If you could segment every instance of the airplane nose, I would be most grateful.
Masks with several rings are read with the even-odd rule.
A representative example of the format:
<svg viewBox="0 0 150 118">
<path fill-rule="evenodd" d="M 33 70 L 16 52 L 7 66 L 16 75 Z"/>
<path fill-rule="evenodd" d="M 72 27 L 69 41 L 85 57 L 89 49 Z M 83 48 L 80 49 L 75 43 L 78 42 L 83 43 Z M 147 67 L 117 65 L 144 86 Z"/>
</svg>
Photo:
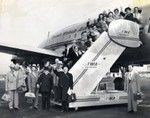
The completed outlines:
<svg viewBox="0 0 150 118">
<path fill-rule="evenodd" d="M 116 43 L 126 47 L 135 48 L 140 46 L 141 44 L 141 42 L 139 38 L 139 25 L 136 23 L 128 20 L 120 19 L 118 20 L 112 21 L 109 26 L 108 32 L 109 36 L 113 42 L 114 41 Z"/>
</svg>

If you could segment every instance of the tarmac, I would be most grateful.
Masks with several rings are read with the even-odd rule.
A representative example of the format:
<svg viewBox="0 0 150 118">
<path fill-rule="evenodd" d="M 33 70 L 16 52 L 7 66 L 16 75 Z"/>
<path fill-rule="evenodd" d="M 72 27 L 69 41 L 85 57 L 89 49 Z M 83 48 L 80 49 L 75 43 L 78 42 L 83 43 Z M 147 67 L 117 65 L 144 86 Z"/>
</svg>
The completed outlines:
<svg viewBox="0 0 150 118">
<path fill-rule="evenodd" d="M 74 109 L 70 109 L 68 113 L 62 113 L 60 112 L 61 108 L 57 106 L 54 106 L 52 105 L 50 110 L 48 111 L 43 111 L 41 108 L 41 99 L 40 97 L 39 104 L 39 109 L 37 110 L 31 110 L 30 111 L 29 106 L 26 102 L 24 97 L 22 93 L 20 93 L 20 110 L 16 111 L 11 111 L 11 113 L 8 109 L 8 105 L 4 102 L 0 100 L 0 118 L 150 118 L 150 79 L 143 79 L 141 85 L 142 83 L 142 92 L 143 92 L 145 96 L 144 100 L 138 107 L 138 112 L 134 113 L 127 113 L 127 105 L 119 105 L 103 106 L 95 107 L 79 108 L 76 112 Z M 0 81 L 0 99 L 4 92 L 4 81 Z"/>
</svg>

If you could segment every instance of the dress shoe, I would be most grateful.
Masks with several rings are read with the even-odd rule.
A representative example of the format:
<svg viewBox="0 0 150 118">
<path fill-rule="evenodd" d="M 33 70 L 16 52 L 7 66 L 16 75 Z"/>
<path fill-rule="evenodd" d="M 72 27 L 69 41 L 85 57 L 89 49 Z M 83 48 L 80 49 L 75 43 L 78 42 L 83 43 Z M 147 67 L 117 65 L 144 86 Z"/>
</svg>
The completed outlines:
<svg viewBox="0 0 150 118">
<path fill-rule="evenodd" d="M 61 110 L 62 113 L 66 111 L 62 110 Z"/>
<path fill-rule="evenodd" d="M 38 107 L 34 106 L 34 109 L 37 110 L 38 110 Z"/>
<path fill-rule="evenodd" d="M 9 111 L 12 112 L 13 110 L 13 108 L 9 108 Z"/>
<path fill-rule="evenodd" d="M 16 110 L 21 110 L 17 107 L 13 108 Z"/>
</svg>

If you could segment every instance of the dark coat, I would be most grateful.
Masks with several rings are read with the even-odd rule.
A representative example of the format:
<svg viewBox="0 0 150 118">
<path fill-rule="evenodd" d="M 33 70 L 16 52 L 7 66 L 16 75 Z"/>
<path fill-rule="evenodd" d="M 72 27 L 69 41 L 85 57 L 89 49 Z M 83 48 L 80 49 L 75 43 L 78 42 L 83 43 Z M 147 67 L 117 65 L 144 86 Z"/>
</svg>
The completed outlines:
<svg viewBox="0 0 150 118">
<path fill-rule="evenodd" d="M 91 41 L 89 40 L 88 39 L 85 43 L 85 44 L 88 49 L 91 45 Z"/>
<path fill-rule="evenodd" d="M 42 93 L 47 93 L 51 92 L 53 85 L 53 77 L 50 73 L 46 75 L 44 74 L 46 73 L 42 73 L 39 77 L 37 81 L 37 85 L 38 83 L 40 85 L 40 89 L 39 92 Z"/>
<path fill-rule="evenodd" d="M 67 92 L 69 88 L 72 89 L 73 89 L 73 77 L 71 73 L 67 73 L 66 75 L 65 72 L 62 80 L 62 87 L 66 89 L 67 89 Z"/>
<path fill-rule="evenodd" d="M 79 50 L 82 52 L 86 52 L 87 50 L 87 48 L 84 42 L 84 44 L 79 43 Z M 82 39 L 81 38 L 81 40 L 82 40 Z"/>
<path fill-rule="evenodd" d="M 68 93 L 67 93 L 69 88 L 72 89 L 73 89 L 73 77 L 71 73 L 67 73 L 66 75 L 65 72 L 62 80 L 62 101 L 68 101 Z"/>
<path fill-rule="evenodd" d="M 62 87 L 62 79 L 64 75 L 64 72 L 63 71 L 59 71 L 59 72 L 56 70 L 54 70 L 54 72 L 59 78 L 58 82 L 58 86 Z"/>
<path fill-rule="evenodd" d="M 77 63 L 76 62 L 80 57 L 79 53 L 78 55 L 77 55 L 74 50 L 74 46 L 72 46 L 69 50 L 67 57 L 69 61 L 73 61 L 73 63 Z"/>
<path fill-rule="evenodd" d="M 129 14 L 125 14 L 124 19 L 133 21 L 133 14 L 131 13 Z"/>
<path fill-rule="evenodd" d="M 72 89 L 73 89 L 73 77 L 71 73 L 64 74 L 66 73 L 62 72 L 64 71 L 58 72 L 56 70 L 54 71 L 55 73 L 59 78 L 59 83 L 58 83 L 60 87 L 61 85 L 62 91 L 62 101 L 66 101 L 68 97 L 68 94 L 67 93 L 69 88 Z"/>
</svg>

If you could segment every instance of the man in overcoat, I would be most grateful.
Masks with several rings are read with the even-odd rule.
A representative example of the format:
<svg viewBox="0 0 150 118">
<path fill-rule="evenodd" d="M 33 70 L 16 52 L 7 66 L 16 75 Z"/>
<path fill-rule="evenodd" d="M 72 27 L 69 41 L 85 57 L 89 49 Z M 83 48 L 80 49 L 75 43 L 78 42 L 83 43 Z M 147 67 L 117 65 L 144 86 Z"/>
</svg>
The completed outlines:
<svg viewBox="0 0 150 118">
<path fill-rule="evenodd" d="M 64 66 L 63 71 L 64 69 L 64 75 L 61 82 L 62 88 L 62 108 L 64 112 L 67 112 L 68 110 L 69 104 L 68 97 L 68 93 L 67 93 L 69 88 L 70 88 L 72 92 L 73 88 L 73 75 L 72 74 L 68 72 L 68 67 Z"/>
<path fill-rule="evenodd" d="M 53 76 L 51 74 L 51 69 L 50 69 L 47 67 L 45 67 L 43 72 L 42 73 L 39 77 L 37 81 L 37 88 L 39 88 L 39 91 L 42 95 L 42 109 L 45 110 L 47 109 L 48 111 L 50 108 L 50 101 L 51 91 L 53 87 Z"/>
<path fill-rule="evenodd" d="M 137 72 L 134 70 L 132 65 L 129 65 L 128 68 L 129 71 L 126 75 L 127 86 L 128 98 L 128 112 L 132 112 L 130 111 L 136 112 L 137 110 L 137 100 L 135 99 L 135 95 L 138 95 L 136 94 L 141 93 L 140 81 L 140 77 L 138 73 L 139 72 Z"/>
<path fill-rule="evenodd" d="M 69 88 L 70 88 L 72 92 L 73 88 L 73 78 L 72 74 L 68 72 L 68 67 L 64 66 L 63 69 L 63 71 L 57 72 L 59 71 L 54 71 L 55 73 L 59 78 L 59 85 L 61 88 L 61 98 L 62 108 L 62 112 L 67 112 L 68 110 L 69 105 L 68 100 L 68 93 L 67 93 Z"/>
</svg>

